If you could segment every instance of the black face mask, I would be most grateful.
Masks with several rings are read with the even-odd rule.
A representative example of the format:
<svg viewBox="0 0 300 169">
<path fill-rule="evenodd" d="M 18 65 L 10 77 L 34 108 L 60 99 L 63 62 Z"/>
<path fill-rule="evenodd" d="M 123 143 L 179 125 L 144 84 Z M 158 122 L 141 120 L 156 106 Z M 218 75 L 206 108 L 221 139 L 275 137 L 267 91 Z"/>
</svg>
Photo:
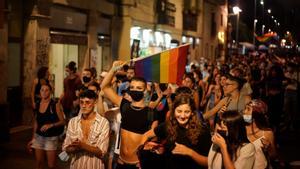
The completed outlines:
<svg viewBox="0 0 300 169">
<path fill-rule="evenodd" d="M 138 101 L 142 100 L 144 96 L 144 92 L 142 91 L 131 91 L 130 89 L 129 94 L 133 100 L 137 102 Z"/>
<path fill-rule="evenodd" d="M 91 81 L 91 77 L 83 76 L 83 82 L 86 83 L 90 82 Z"/>
</svg>

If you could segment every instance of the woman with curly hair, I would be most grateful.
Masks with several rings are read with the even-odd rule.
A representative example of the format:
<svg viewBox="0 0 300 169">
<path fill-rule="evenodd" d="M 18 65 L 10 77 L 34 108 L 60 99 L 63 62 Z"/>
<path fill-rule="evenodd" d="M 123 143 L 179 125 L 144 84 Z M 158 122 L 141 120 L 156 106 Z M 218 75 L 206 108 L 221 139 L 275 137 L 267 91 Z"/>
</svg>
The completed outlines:
<svg viewBox="0 0 300 169">
<path fill-rule="evenodd" d="M 165 167 L 160 168 L 175 169 L 183 169 L 181 168 L 190 169 L 199 168 L 207 166 L 207 157 L 210 145 L 210 134 L 208 129 L 204 126 L 202 124 L 196 112 L 195 103 L 191 96 L 185 95 L 181 95 L 181 97 L 176 97 L 171 110 L 170 115 L 166 122 L 161 124 L 157 127 L 151 130 L 144 134 L 143 143 L 150 138 L 157 137 L 158 143 L 154 142 L 149 142 L 144 145 L 144 150 L 150 150 L 159 154 L 163 154 L 165 158 Z M 141 160 L 141 164 L 142 168 L 148 168 L 149 166 L 143 166 L 143 160 Z M 163 152 L 160 150 L 164 150 Z"/>
</svg>

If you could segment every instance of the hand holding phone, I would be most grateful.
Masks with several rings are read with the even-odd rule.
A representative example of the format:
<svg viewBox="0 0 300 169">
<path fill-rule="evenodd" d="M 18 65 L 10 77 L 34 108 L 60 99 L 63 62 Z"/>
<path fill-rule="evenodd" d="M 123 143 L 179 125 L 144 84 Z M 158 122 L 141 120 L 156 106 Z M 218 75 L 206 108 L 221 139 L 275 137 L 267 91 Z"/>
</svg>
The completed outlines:
<svg viewBox="0 0 300 169">
<path fill-rule="evenodd" d="M 227 136 L 227 132 L 224 130 L 217 130 L 217 132 L 220 136 L 221 135 L 225 140 Z"/>
</svg>

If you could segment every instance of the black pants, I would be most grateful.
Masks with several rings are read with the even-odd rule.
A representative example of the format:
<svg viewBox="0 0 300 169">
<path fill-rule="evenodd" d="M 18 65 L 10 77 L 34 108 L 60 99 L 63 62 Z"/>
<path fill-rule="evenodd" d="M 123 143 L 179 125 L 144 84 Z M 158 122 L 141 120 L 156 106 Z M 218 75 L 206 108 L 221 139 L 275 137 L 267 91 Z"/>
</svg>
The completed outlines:
<svg viewBox="0 0 300 169">
<path fill-rule="evenodd" d="M 139 169 L 139 167 L 137 167 L 137 164 L 128 164 L 124 163 L 124 164 L 117 163 L 116 169 Z"/>
</svg>

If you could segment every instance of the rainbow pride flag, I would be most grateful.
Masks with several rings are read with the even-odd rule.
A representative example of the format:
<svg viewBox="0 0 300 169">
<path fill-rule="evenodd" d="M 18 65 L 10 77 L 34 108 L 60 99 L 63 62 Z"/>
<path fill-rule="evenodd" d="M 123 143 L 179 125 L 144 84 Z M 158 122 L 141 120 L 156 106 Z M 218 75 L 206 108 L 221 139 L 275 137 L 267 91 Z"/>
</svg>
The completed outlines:
<svg viewBox="0 0 300 169">
<path fill-rule="evenodd" d="M 277 34 L 272 32 L 268 32 L 270 33 L 267 33 L 261 36 L 258 36 L 255 34 L 257 40 L 262 43 L 265 43 L 271 40 L 277 36 Z"/>
<path fill-rule="evenodd" d="M 147 81 L 163 83 L 175 83 L 180 84 L 183 76 L 185 72 L 185 69 L 187 57 L 188 52 L 189 44 L 186 44 L 173 49 L 167 50 L 157 54 L 151 55 L 146 57 L 138 58 L 134 60 L 135 70 L 136 76 L 144 77 Z"/>
</svg>

